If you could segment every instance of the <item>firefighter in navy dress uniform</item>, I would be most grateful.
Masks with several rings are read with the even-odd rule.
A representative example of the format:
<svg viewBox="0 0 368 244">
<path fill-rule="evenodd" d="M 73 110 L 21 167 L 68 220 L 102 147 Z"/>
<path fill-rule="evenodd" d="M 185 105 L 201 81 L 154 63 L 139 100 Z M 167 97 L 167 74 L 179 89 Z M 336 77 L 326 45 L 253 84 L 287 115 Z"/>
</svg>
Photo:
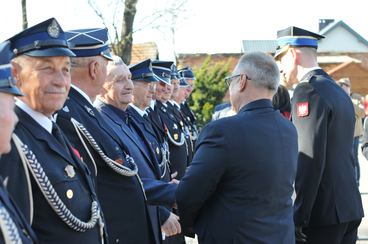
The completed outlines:
<svg viewBox="0 0 368 244">
<path fill-rule="evenodd" d="M 187 162 L 188 150 L 185 135 L 182 129 L 183 122 L 175 117 L 168 105 L 168 101 L 171 97 L 172 92 L 171 81 L 171 67 L 173 62 L 158 61 L 154 61 L 152 66 L 154 74 L 157 76 L 160 81 L 156 88 L 156 100 L 155 109 L 159 115 L 163 123 L 166 134 L 168 138 L 170 155 L 169 157 L 170 167 L 172 174 L 177 173 L 177 177 L 176 178 L 180 180 L 184 174 L 187 166 Z"/>
<path fill-rule="evenodd" d="M 154 243 L 153 229 L 151 229 L 144 192 L 137 174 L 138 168 L 128 153 L 127 148 L 120 148 L 119 139 L 113 130 L 105 121 L 97 109 L 93 106 L 93 102 L 103 86 L 106 76 L 108 61 L 112 59 L 109 49 L 107 28 L 94 28 L 68 31 L 66 33 L 68 40 L 73 46 L 72 50 L 77 55 L 72 60 L 72 67 L 71 71 L 72 83 L 68 98 L 62 110 L 58 112 L 57 122 L 64 131 L 74 147 L 78 149 L 84 161 L 90 169 L 95 179 L 98 195 L 106 220 L 107 229 L 110 243 Z"/>
<path fill-rule="evenodd" d="M 89 171 L 85 165 L 79 160 L 77 151 L 73 149 L 63 133 L 53 120 L 53 114 L 61 109 L 66 99 L 70 86 L 70 57 L 75 54 L 70 50 L 63 31 L 55 19 L 51 18 L 41 23 L 29 28 L 10 38 L 12 55 L 12 71 L 17 84 L 24 96 L 17 99 L 15 111 L 19 119 L 14 131 L 12 149 L 10 153 L 1 157 L 0 170 L 7 183 L 7 189 L 32 227 L 41 243 L 104 243 L 104 225 L 101 212 Z"/>
<path fill-rule="evenodd" d="M 191 94 L 192 93 L 195 79 L 195 76 L 191 68 L 187 67 L 184 68 L 179 70 L 178 73 L 180 78 L 185 80 L 187 91 L 187 96 L 184 101 L 182 101 L 180 105 L 182 113 L 183 113 L 186 120 L 190 126 L 189 128 L 190 130 L 191 138 L 193 145 L 193 147 L 195 147 L 195 143 L 197 139 L 199 131 L 197 126 L 196 117 L 194 113 L 189 106 L 188 102 L 186 100 Z M 182 80 L 182 84 L 184 85 L 183 82 Z"/>
<path fill-rule="evenodd" d="M 23 95 L 15 85 L 16 81 L 11 77 L 10 58 L 10 42 L 4 42 L 0 44 L 0 104 L 1 108 L 0 117 L 0 126 L 2 130 L 0 133 L 0 159 L 2 154 L 7 153 L 11 150 L 11 135 L 18 120 L 14 112 L 14 96 L 19 96 Z M 6 190 L 6 182 L 1 176 L 0 179 L 0 243 L 8 244 L 9 243 L 23 243 L 25 244 L 38 243 L 35 234 L 21 212 L 11 198 Z"/>
<path fill-rule="evenodd" d="M 357 238 L 357 229 L 363 216 L 363 209 L 360 194 L 355 179 L 352 148 L 355 119 L 354 109 L 350 98 L 335 82 L 329 75 L 318 66 L 317 59 L 317 52 L 318 40 L 325 37 L 314 33 L 294 26 L 278 31 L 277 36 L 278 47 L 275 54 L 275 58 L 280 61 L 281 72 L 289 85 L 297 84 L 293 94 L 291 107 L 292 121 L 297 130 L 299 147 L 298 166 L 295 185 L 296 197 L 294 208 L 294 220 L 296 228 L 297 242 L 318 243 L 355 243 Z"/>
<path fill-rule="evenodd" d="M 165 148 L 167 148 L 167 144 L 163 146 L 160 142 L 161 138 L 156 139 L 156 135 L 151 123 L 146 118 L 148 113 L 144 110 L 150 105 L 154 91 L 155 86 L 158 80 L 153 73 L 150 60 L 146 60 L 130 67 L 132 78 L 134 85 L 133 94 L 134 98 L 132 103 L 129 105 L 127 110 L 132 118 L 132 123 L 139 127 L 141 134 L 141 139 L 149 141 L 153 152 L 155 153 L 157 162 L 161 162 L 160 168 L 161 172 L 161 180 L 168 182 L 172 180 L 163 178 L 164 174 L 171 176 L 165 172 L 169 171 L 167 163 L 168 160 L 162 156 L 166 157 Z M 180 237 L 177 235 L 181 230 L 180 224 L 178 221 L 178 216 L 171 211 L 173 211 L 172 206 L 167 206 L 167 211 L 161 208 L 159 209 L 160 213 L 161 228 L 164 234 L 165 234 L 164 243 L 183 243 L 180 241 L 173 242 Z"/>
</svg>

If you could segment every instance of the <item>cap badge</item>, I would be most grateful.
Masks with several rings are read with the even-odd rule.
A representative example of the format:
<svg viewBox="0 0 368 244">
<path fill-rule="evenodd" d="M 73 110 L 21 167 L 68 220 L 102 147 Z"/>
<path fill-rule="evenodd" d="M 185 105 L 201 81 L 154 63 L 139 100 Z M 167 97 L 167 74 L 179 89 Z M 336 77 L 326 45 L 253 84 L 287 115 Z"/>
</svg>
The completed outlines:
<svg viewBox="0 0 368 244">
<path fill-rule="evenodd" d="M 47 31 L 50 36 L 54 38 L 58 38 L 60 33 L 60 28 L 56 21 L 54 19 L 49 26 L 48 25 Z"/>
</svg>

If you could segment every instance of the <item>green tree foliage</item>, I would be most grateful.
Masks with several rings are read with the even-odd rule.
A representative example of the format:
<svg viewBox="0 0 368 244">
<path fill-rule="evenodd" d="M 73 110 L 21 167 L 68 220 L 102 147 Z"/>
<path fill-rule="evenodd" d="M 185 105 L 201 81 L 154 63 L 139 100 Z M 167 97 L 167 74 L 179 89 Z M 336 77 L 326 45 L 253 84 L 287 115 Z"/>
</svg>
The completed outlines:
<svg viewBox="0 0 368 244">
<path fill-rule="evenodd" d="M 195 74 L 196 79 L 194 83 L 194 89 L 190 97 L 188 102 L 196 116 L 198 125 L 201 127 L 203 126 L 211 120 L 214 107 L 222 102 L 227 87 L 224 81 L 224 78 L 229 75 L 229 68 L 230 62 L 222 63 L 215 63 L 211 62 L 211 58 L 212 57 L 208 56 L 203 63 L 201 67 L 193 70 Z"/>
</svg>

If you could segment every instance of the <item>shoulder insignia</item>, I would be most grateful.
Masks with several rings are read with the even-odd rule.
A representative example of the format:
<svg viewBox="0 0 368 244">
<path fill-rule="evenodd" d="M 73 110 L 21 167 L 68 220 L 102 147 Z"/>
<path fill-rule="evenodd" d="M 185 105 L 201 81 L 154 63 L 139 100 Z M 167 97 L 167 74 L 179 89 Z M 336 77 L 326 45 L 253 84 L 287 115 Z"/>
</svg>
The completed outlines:
<svg viewBox="0 0 368 244">
<path fill-rule="evenodd" d="M 3 183 L 3 184 L 6 190 L 9 178 L 8 176 L 6 177 L 5 178 L 2 183 Z"/>
<path fill-rule="evenodd" d="M 69 110 L 68 106 L 64 106 L 62 110 L 65 112 L 67 112 L 67 113 L 71 111 Z"/>
<path fill-rule="evenodd" d="M 298 117 L 305 117 L 309 115 L 309 103 L 307 102 L 301 102 L 296 104 L 297 114 Z"/>
</svg>

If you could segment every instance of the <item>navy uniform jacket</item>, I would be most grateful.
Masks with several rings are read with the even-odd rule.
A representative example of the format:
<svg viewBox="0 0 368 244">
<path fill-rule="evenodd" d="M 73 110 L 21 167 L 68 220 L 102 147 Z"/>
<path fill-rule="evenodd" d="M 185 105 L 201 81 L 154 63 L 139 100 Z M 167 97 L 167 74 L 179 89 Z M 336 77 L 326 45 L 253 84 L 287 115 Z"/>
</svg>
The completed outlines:
<svg viewBox="0 0 368 244">
<path fill-rule="evenodd" d="M 354 176 L 353 157 L 351 147 L 352 147 L 355 119 L 353 106 L 349 97 L 321 68 L 307 73 L 303 78 L 301 83 L 295 89 L 292 100 L 292 120 L 298 132 L 299 138 L 299 145 L 298 168 L 296 180 L 295 222 L 296 226 L 309 226 L 332 225 L 357 220 L 363 217 L 363 212 L 361 199 Z"/>
<path fill-rule="evenodd" d="M 125 145 L 138 166 L 139 171 L 138 172 L 142 180 L 144 188 L 146 193 L 147 199 L 151 220 L 153 227 L 156 231 L 157 237 L 156 239 L 161 241 L 160 229 L 160 224 L 158 216 L 159 207 L 151 205 L 159 205 L 172 206 L 175 202 L 175 193 L 177 186 L 176 184 L 170 184 L 160 180 L 160 170 L 154 154 L 145 137 L 140 137 L 142 136 L 141 132 L 134 122 L 129 116 L 127 112 L 119 110 L 111 105 L 106 104 L 99 100 L 96 100 L 96 107 L 101 113 L 103 117 L 112 128 L 120 139 L 120 143 Z M 166 208 L 162 208 L 162 211 L 166 211 L 166 220 L 170 213 Z"/>
<path fill-rule="evenodd" d="M 195 115 L 194 114 L 192 110 L 190 109 L 189 105 L 185 100 L 184 102 L 180 104 L 180 108 L 185 118 L 185 119 L 190 126 L 191 138 L 194 146 L 197 139 L 198 133 L 199 133 Z"/>
<path fill-rule="evenodd" d="M 157 141 L 158 141 L 161 148 L 161 152 L 159 156 L 157 156 L 158 160 L 162 166 L 160 167 L 161 173 L 161 179 L 165 180 L 166 181 L 170 181 L 171 179 L 171 169 L 168 164 L 168 163 L 163 164 L 164 162 L 162 161 L 165 153 L 168 160 L 170 160 L 169 155 L 166 153 L 170 151 L 169 150 L 168 142 L 167 129 L 160 116 L 157 110 L 157 107 L 155 106 L 156 110 L 155 110 L 150 107 L 146 109 L 148 115 L 147 118 L 156 136 Z M 131 112 L 132 116 L 134 119 L 138 116 L 134 116 L 135 112 Z M 136 123 L 139 124 L 141 123 Z"/>
<path fill-rule="evenodd" d="M 177 192 L 177 201 L 181 224 L 185 234 L 197 233 L 200 243 L 216 244 L 231 243 L 270 243 L 287 244 L 294 243 L 294 232 L 292 196 L 297 164 L 297 134 L 294 126 L 272 107 L 271 101 L 267 99 L 262 99 L 250 103 L 243 107 L 237 115 L 214 121 L 208 124 L 202 131 L 198 139 L 194 158 L 185 175 L 180 182 Z"/>
<path fill-rule="evenodd" d="M 181 127 L 181 129 L 185 136 L 187 151 L 187 163 L 188 165 L 191 161 L 193 156 L 194 150 L 194 145 L 192 139 L 192 127 L 190 119 L 186 117 L 179 107 L 169 102 L 166 104 L 168 105 L 168 109 L 179 123 Z"/>
<path fill-rule="evenodd" d="M 150 146 L 154 153 L 155 158 L 158 163 L 161 163 L 163 158 L 162 151 L 161 147 L 164 142 L 164 139 L 157 135 L 153 126 L 149 119 L 147 114 L 146 118 L 141 116 L 133 107 L 129 106 L 128 105 L 127 111 L 134 122 L 134 123 L 139 129 L 147 140 Z M 160 177 L 161 179 L 163 173 L 165 173 L 166 172 L 161 172 L 165 169 L 160 169 Z"/>
<path fill-rule="evenodd" d="M 160 134 L 156 134 L 152 124 L 149 119 L 141 116 L 133 107 L 129 106 L 127 110 L 132 119 L 134 124 L 140 128 L 138 129 L 142 132 L 141 137 L 146 138 L 155 154 L 157 162 L 162 162 L 162 153 L 161 148 L 163 145 L 165 138 L 160 138 Z M 163 167 L 160 167 L 160 178 L 162 181 L 169 182 L 171 179 L 170 175 L 170 171 L 167 165 L 163 165 Z M 167 207 L 168 211 L 161 208 L 159 209 L 160 213 L 160 222 L 162 226 L 170 215 L 170 211 L 172 211 L 171 207 Z"/>
<path fill-rule="evenodd" d="M 169 141 L 170 161 L 170 168 L 172 173 L 176 172 L 178 173 L 176 179 L 180 180 L 184 174 L 187 167 L 187 163 L 188 151 L 183 131 L 182 131 L 180 122 L 174 116 L 170 110 L 159 101 L 156 101 L 156 105 L 155 109 L 159 115 L 165 127 L 165 131 L 169 138 L 168 143 Z M 184 138 L 184 143 L 180 144 L 182 138 Z M 180 143 L 177 145 L 174 143 Z"/>
<path fill-rule="evenodd" d="M 0 176 L 0 206 L 1 208 L 5 208 L 16 227 L 20 238 L 23 244 L 39 243 L 38 242 L 38 241 L 35 234 L 23 216 L 21 212 L 15 204 L 11 199 L 4 187 L 2 183 L 4 181 L 3 180 Z M 2 230 L 0 230 L 0 244 L 6 243 L 5 242 L 5 241 L 2 234 Z"/>
<path fill-rule="evenodd" d="M 96 198 L 89 170 L 81 163 L 69 147 L 69 152 L 64 148 L 60 144 L 55 137 L 38 124 L 35 120 L 20 108 L 16 107 L 15 110 L 20 122 L 16 125 L 15 132 L 23 143 L 34 153 L 58 195 L 69 210 L 77 217 L 83 221 L 87 222 L 91 216 L 91 208 L 92 198 Z M 50 206 L 35 181 L 30 172 L 33 198 L 33 218 L 32 227 L 36 234 L 40 243 L 58 243 L 62 244 L 67 243 L 101 243 L 98 223 L 93 229 L 83 232 L 79 232 L 72 229 L 63 222 Z M 31 218 L 30 212 L 31 202 L 29 190 L 24 168 L 14 143 L 12 143 L 12 149 L 10 153 L 2 156 L 0 164 L 0 171 L 3 177 L 7 179 L 7 190 L 24 215 L 29 223 Z M 72 165 L 75 171 L 75 176 L 69 177 L 64 169 L 69 165 Z M 71 199 L 67 198 L 67 191 L 73 190 L 73 194 Z"/>
<path fill-rule="evenodd" d="M 102 209 L 104 211 L 109 239 L 111 243 L 121 242 L 134 244 L 137 243 L 151 243 L 152 233 L 150 228 L 148 215 L 143 191 L 137 177 L 130 177 L 122 176 L 110 169 L 98 154 L 92 148 L 88 148 L 96 162 L 98 170 L 96 180 L 98 197 L 101 203 Z M 89 167 L 94 174 L 94 167 L 75 130 L 70 120 L 72 117 L 80 123 L 84 125 L 107 156 L 114 160 L 121 159 L 125 159 L 124 153 L 117 143 L 118 139 L 114 132 L 105 122 L 97 110 L 78 92 L 74 88 L 70 88 L 69 97 L 65 104 L 63 110 L 58 111 L 57 123 L 69 139 L 74 147 L 79 151 L 84 161 Z"/>
</svg>

